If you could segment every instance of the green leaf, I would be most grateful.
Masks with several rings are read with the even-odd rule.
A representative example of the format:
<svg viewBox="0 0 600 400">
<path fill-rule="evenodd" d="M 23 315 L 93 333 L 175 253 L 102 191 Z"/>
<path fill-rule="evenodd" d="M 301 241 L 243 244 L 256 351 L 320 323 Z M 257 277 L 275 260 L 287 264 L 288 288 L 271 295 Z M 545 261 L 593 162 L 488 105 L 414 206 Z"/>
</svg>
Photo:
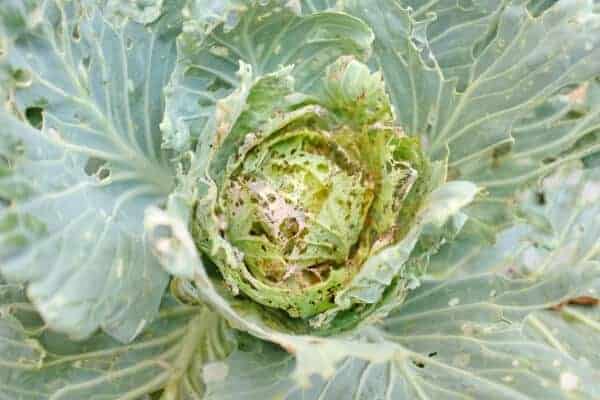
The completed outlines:
<svg viewBox="0 0 600 400">
<path fill-rule="evenodd" d="M 597 84 L 595 80 L 585 82 L 587 72 L 580 75 L 578 71 L 572 80 L 581 84 L 562 89 L 556 93 L 546 94 L 525 107 L 514 111 L 520 113 L 525 112 L 510 128 L 513 143 L 508 142 L 492 147 L 470 161 L 451 163 L 451 176 L 476 181 L 481 185 L 490 188 L 490 195 L 470 209 L 471 222 L 478 220 L 488 226 L 472 227 L 481 235 L 491 235 L 514 218 L 510 211 L 514 191 L 540 176 L 549 173 L 562 163 L 581 158 L 591 159 L 599 150 L 599 138 L 590 133 L 597 129 Z M 495 46 L 500 58 L 495 63 L 502 65 L 502 59 L 511 54 L 503 52 L 505 41 L 500 35 L 508 26 L 506 16 L 518 9 L 520 14 L 531 13 L 524 20 L 536 23 L 521 32 L 522 37 L 526 38 L 544 25 L 544 20 L 566 19 L 570 15 L 590 15 L 592 20 L 582 24 L 587 28 L 578 33 L 583 49 L 569 48 L 569 52 L 591 52 L 589 58 L 593 59 L 597 46 L 594 41 L 586 38 L 597 37 L 598 24 L 597 17 L 590 14 L 590 2 L 575 3 L 545 0 L 524 2 L 470 1 L 458 2 L 434 1 L 424 2 L 405 1 L 415 10 L 410 16 L 427 24 L 426 36 L 428 45 L 446 79 L 458 78 L 458 92 L 467 94 L 469 85 L 478 84 L 479 78 L 474 80 L 475 64 L 490 51 L 488 47 Z M 558 40 L 545 44 L 556 47 L 556 55 L 539 45 L 534 51 L 540 54 L 549 54 L 541 72 L 552 72 L 552 63 L 560 62 Z M 582 63 L 578 68 L 574 64 L 571 73 L 588 68 L 597 69 L 581 55 L 571 56 L 564 54 L 569 63 Z M 518 68 L 511 68 L 505 70 L 517 79 L 521 79 Z M 557 80 L 547 79 L 556 92 L 559 87 L 554 85 Z M 512 102 L 507 92 L 506 104 Z M 518 46 L 512 45 L 513 51 L 518 51 Z M 528 74 L 529 65 L 522 69 Z M 578 142 L 583 142 L 581 146 L 573 147 Z M 574 35 L 564 36 L 577 40 Z M 532 61 L 536 58 L 529 56 Z"/>
<path fill-rule="evenodd" d="M 509 151 L 497 151 L 487 163 L 486 168 L 481 168 L 481 161 L 468 162 L 462 166 L 462 174 L 489 188 L 493 197 L 502 198 L 518 187 L 550 172 L 560 165 L 573 160 L 578 160 L 600 152 L 600 138 L 594 135 L 600 128 L 600 81 L 591 80 L 558 95 L 537 108 L 524 118 L 517 122 L 511 131 L 515 141 Z"/>
<path fill-rule="evenodd" d="M 338 6 L 340 2 L 337 0 L 300 0 L 301 10 L 304 14 L 312 13 L 327 10 L 333 10 L 338 9 L 343 7 Z"/>
<path fill-rule="evenodd" d="M 311 92 L 318 86 L 327 65 L 342 55 L 367 56 L 373 37 L 371 30 L 361 21 L 345 14 L 325 12 L 301 17 L 287 8 L 260 7 L 256 5 L 243 13 L 233 29 L 221 23 L 206 35 L 204 29 L 193 29 L 178 38 L 178 62 L 166 92 L 167 106 L 165 118 L 162 124 L 165 146 L 180 151 L 188 149 L 200 137 L 211 137 L 215 130 L 215 106 L 217 101 L 227 96 L 241 84 L 237 73 L 241 61 L 248 64 L 256 77 L 278 70 L 281 66 L 294 65 L 293 75 L 298 92 Z"/>
<path fill-rule="evenodd" d="M 533 313 L 526 318 L 524 326 L 524 333 L 528 336 L 551 347 L 584 363 L 589 363 L 590 367 L 597 371 L 600 369 L 600 359 L 597 353 L 589 350 L 597 347 L 600 339 L 600 307 L 596 304 L 591 303 L 586 306 L 565 305 L 556 310 L 546 310 Z M 598 290 L 587 293 L 588 296 L 594 296 L 598 299 Z"/>
<path fill-rule="evenodd" d="M 600 149 L 600 141 L 590 135 L 598 127 L 597 82 L 586 80 L 598 73 L 600 18 L 592 13 L 590 2 L 574 3 L 560 0 L 548 8 L 549 4 L 543 4 L 543 13 L 531 15 L 524 5 L 510 4 L 499 15 L 497 32 L 472 66 L 469 81 L 448 121 L 460 121 L 462 114 L 483 113 L 472 123 L 463 120 L 457 134 L 445 126 L 443 130 L 448 132 L 451 152 L 454 146 L 481 134 L 466 128 L 472 126 L 481 132 L 509 132 L 510 140 L 478 150 L 466 149 L 469 155 L 460 161 L 452 156 L 449 164 L 452 176 L 474 181 L 488 189 L 491 194 L 469 210 L 471 218 L 488 225 L 488 230 L 502 228 L 515 216 L 509 212 L 514 200 L 514 192 L 535 179 L 551 172 L 561 164 L 597 153 Z M 567 38 L 573 46 L 563 47 L 560 38 Z M 576 145 L 585 140 L 585 147 Z M 511 31 L 519 25 L 518 32 Z M 514 59 L 522 60 L 515 64 Z"/>
<path fill-rule="evenodd" d="M 121 19 L 128 18 L 140 24 L 149 24 L 157 20 L 164 12 L 163 0 L 128 0 L 124 1 L 116 0 L 103 0 L 102 8 L 104 16 L 108 18 L 119 18 Z"/>
<path fill-rule="evenodd" d="M 221 368 L 229 372 L 207 383 L 207 399 L 230 399 L 241 395 L 249 399 L 276 398 L 286 399 L 397 398 L 448 399 L 461 398 L 519 399 L 536 398 L 541 395 L 561 399 L 577 397 L 592 398 L 599 395 L 596 379 L 597 373 L 575 353 L 562 352 L 552 348 L 523 328 L 529 325 L 532 311 L 547 308 L 583 291 L 590 281 L 599 283 L 600 269 L 578 268 L 546 275 L 539 280 L 512 280 L 488 274 L 447 282 L 429 282 L 411 294 L 406 303 L 378 325 L 368 326 L 351 338 L 316 339 L 309 345 L 313 359 L 298 359 L 267 344 L 255 344 L 232 353 Z M 310 383 L 296 380 L 298 370 L 312 371 Z M 328 361 L 333 359 L 341 361 L 332 370 Z M 570 326 L 563 326 L 561 332 L 569 336 Z M 362 347 L 366 352 L 356 351 Z M 316 364 L 304 365 L 308 361 Z"/>
<path fill-rule="evenodd" d="M 470 70 L 478 55 L 494 36 L 497 25 L 498 15 L 506 5 L 507 1 L 489 0 L 478 1 L 466 0 L 462 1 L 444 0 L 421 1 L 417 0 L 402 0 L 402 4 L 411 7 L 414 11 L 410 14 L 413 19 L 427 24 L 426 31 L 428 43 L 446 79 L 456 78 L 458 88 L 463 91 L 470 77 Z"/>
<path fill-rule="evenodd" d="M 346 121 L 355 123 L 357 130 L 364 126 L 368 126 L 380 121 L 386 121 L 390 120 L 391 109 L 381 72 L 371 73 L 368 67 L 351 57 L 341 57 L 328 67 L 326 71 L 326 78 L 322 81 L 325 103 L 328 108 L 338 114 Z"/>
<path fill-rule="evenodd" d="M 414 10 L 411 15 L 415 20 L 426 21 L 434 17 L 427 26 L 427 36 L 429 44 L 442 71 L 444 76 L 448 79 L 456 78 L 459 91 L 464 90 L 470 78 L 470 69 L 477 58 L 497 33 L 499 16 L 510 2 L 493 0 L 465 0 L 461 1 L 441 0 L 422 1 L 418 0 L 402 0 L 402 4 L 409 6 Z M 555 4 L 558 0 L 531 0 L 525 2 L 528 10 L 532 15 L 538 17 L 550 7 Z"/>
<path fill-rule="evenodd" d="M 163 399 L 201 398 L 204 388 L 202 373 L 204 364 L 220 359 L 228 354 L 232 337 L 222 319 L 204 307 L 194 307 L 178 304 L 171 298 L 166 298 L 157 317 L 138 338 L 129 344 L 124 345 L 104 334 L 97 334 L 83 342 L 74 342 L 63 336 L 47 329 L 33 308 L 27 301 L 22 287 L 0 282 L 0 398 L 24 400 L 103 399 L 140 399 L 144 395 L 163 389 Z"/>
<path fill-rule="evenodd" d="M 600 216 L 599 198 L 600 188 L 600 169 L 582 170 L 576 164 L 564 168 L 542 181 L 536 188 L 522 193 L 520 208 L 523 222 L 500 232 L 495 243 L 491 247 L 474 237 L 474 232 L 462 232 L 466 235 L 450 245 L 445 247 L 431 259 L 429 271 L 434 276 L 453 276 L 490 271 L 520 275 L 535 274 L 543 274 L 552 269 L 600 259 L 600 232 L 599 228 Z"/>
<path fill-rule="evenodd" d="M 13 137 L 22 151 L 8 156 L 10 172 L 0 176 L 0 188 L 9 205 L 0 210 L 0 257 L 2 274 L 11 281 L 27 282 L 28 295 L 50 327 L 78 338 L 85 338 L 100 327 L 123 342 L 131 341 L 156 314 L 168 277 L 149 251 L 143 229 L 143 214 L 146 207 L 163 201 L 173 185 L 173 172 L 160 145 L 159 123 L 163 108 L 162 91 L 175 60 L 174 36 L 176 32 L 159 24 L 147 28 L 131 21 L 117 28 L 108 23 L 95 7 L 81 8 L 74 2 L 65 3 L 49 1 L 45 3 L 43 17 L 29 30 L 22 31 L 9 47 L 6 60 L 10 69 L 21 77 L 12 90 L 14 112 L 32 121 L 35 114 L 43 118 L 42 130 L 37 130 L 4 113 L 0 114 L 1 135 Z"/>
</svg>

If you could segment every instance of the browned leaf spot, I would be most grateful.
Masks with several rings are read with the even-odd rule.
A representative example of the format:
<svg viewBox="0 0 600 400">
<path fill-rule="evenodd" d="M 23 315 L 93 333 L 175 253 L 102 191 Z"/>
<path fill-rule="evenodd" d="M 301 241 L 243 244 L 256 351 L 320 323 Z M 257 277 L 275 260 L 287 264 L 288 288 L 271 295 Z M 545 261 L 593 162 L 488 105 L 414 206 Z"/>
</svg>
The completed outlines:
<svg viewBox="0 0 600 400">
<path fill-rule="evenodd" d="M 588 307 L 600 305 L 600 299 L 594 297 L 588 296 L 579 296 L 556 305 L 551 307 L 552 311 L 553 310 L 559 311 L 563 306 L 568 305 L 588 306 Z"/>
</svg>

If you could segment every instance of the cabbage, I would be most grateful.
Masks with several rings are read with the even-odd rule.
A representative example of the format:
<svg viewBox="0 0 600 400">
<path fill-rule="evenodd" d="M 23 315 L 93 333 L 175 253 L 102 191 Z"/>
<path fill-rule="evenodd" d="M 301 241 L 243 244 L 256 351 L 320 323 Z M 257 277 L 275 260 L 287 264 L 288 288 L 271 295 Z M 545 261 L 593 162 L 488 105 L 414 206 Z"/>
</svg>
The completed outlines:
<svg viewBox="0 0 600 400">
<path fill-rule="evenodd" d="M 599 320 L 600 252 L 600 19 L 597 1 L 246 0 L 3 0 L 0 11 L 0 398 L 29 400 L 60 399 L 453 399 L 600 398 Z"/>
</svg>

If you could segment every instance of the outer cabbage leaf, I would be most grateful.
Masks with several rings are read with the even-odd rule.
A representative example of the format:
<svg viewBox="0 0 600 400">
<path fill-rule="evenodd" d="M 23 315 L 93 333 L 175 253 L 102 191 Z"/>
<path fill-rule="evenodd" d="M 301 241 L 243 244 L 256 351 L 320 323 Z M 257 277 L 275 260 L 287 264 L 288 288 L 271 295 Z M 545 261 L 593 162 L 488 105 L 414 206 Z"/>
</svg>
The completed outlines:
<svg viewBox="0 0 600 400">
<path fill-rule="evenodd" d="M 587 365 L 596 372 L 600 369 L 600 361 L 597 353 L 589 350 L 597 347 L 600 339 L 600 308 L 598 304 L 598 291 L 591 293 L 596 296 L 593 302 L 590 297 L 571 300 L 569 304 L 562 305 L 557 309 L 541 311 L 529 315 L 525 321 L 524 332 L 529 336 L 554 348 L 564 354 L 569 354 L 574 358 Z M 580 306 L 585 299 L 589 302 L 584 306 Z"/>
<path fill-rule="evenodd" d="M 0 191 L 8 206 L 0 210 L 0 241 L 1 273 L 11 281 L 28 282 L 28 295 L 51 327 L 77 338 L 84 338 L 100 327 L 121 341 L 131 341 L 156 314 L 168 276 L 149 252 L 143 230 L 143 213 L 146 206 L 160 202 L 172 188 L 174 174 L 160 145 L 159 122 L 163 111 L 162 90 L 175 60 L 174 35 L 178 32 L 160 24 L 148 28 L 132 22 L 117 28 L 109 24 L 95 7 L 81 7 L 74 2 L 65 3 L 49 1 L 44 4 L 42 17 L 31 27 L 21 30 L 10 40 L 6 55 L 6 66 L 15 77 L 9 105 L 34 127 L 29 126 L 4 113 L 0 115 L 2 136 L 12 138 L 18 148 L 4 155 L 9 161 L 9 170 L 0 176 Z"/>
<path fill-rule="evenodd" d="M 427 37 L 429 44 L 446 79 L 457 78 L 459 91 L 463 91 L 470 78 L 470 70 L 473 64 L 484 49 L 497 35 L 499 16 L 511 2 L 507 1 L 487 0 L 472 1 L 434 0 L 425 2 L 416 0 L 401 0 L 402 4 L 412 8 L 411 16 L 418 21 L 431 21 L 427 26 Z M 528 10 L 533 16 L 537 17 L 554 5 L 558 0 L 528 0 L 520 3 L 526 4 Z"/>
<path fill-rule="evenodd" d="M 479 182 L 489 188 L 492 194 L 497 197 L 510 193 L 514 188 L 545 174 L 555 169 L 557 165 L 574 160 L 583 159 L 600 151 L 600 139 L 597 135 L 600 125 L 600 81 L 593 79 L 559 94 L 534 110 L 531 114 L 517 122 L 513 127 L 512 134 L 515 140 L 509 151 L 498 151 L 485 168 L 481 168 L 481 161 L 477 168 L 474 162 L 465 164 L 462 172 L 474 181 Z"/>
<path fill-rule="evenodd" d="M 102 12 L 104 18 L 112 24 L 117 25 L 121 25 L 125 23 L 129 20 L 142 24 L 150 24 L 156 21 L 161 17 L 170 14 L 167 18 L 174 17 L 179 18 L 180 9 L 173 13 L 172 5 L 180 8 L 183 0 L 178 0 L 164 4 L 164 0 L 80 0 L 81 4 L 92 7 L 97 6 Z"/>
<path fill-rule="evenodd" d="M 179 304 L 169 297 L 165 299 L 157 317 L 138 338 L 126 346 L 103 334 L 97 334 L 83 342 L 74 342 L 48 329 L 26 298 L 23 287 L 1 282 L 0 290 L 0 398 L 13 400 L 82 399 L 138 399 L 162 389 L 162 399 L 167 400 L 175 399 L 200 398 L 204 392 L 202 370 L 204 363 L 215 361 L 227 355 L 230 349 L 231 336 L 224 322 L 214 313 L 203 307 L 192 307 Z"/>
<path fill-rule="evenodd" d="M 492 246 L 478 243 L 477 238 L 466 240 L 444 248 L 431 259 L 429 272 L 436 276 L 456 276 L 487 271 L 517 275 L 542 274 L 559 264 L 567 265 L 600 260 L 600 249 L 598 245 L 600 238 L 599 224 L 600 220 L 600 172 L 598 168 L 587 171 L 577 168 L 577 163 L 562 169 L 550 177 L 541 181 L 536 189 L 524 192 L 519 196 L 522 200 L 520 205 L 522 222 L 499 233 L 496 243 Z"/>
<path fill-rule="evenodd" d="M 598 288 L 600 270 L 591 271 L 585 267 L 548 275 L 538 281 L 511 280 L 490 274 L 470 277 L 456 281 L 427 283 L 412 293 L 405 304 L 378 325 L 374 325 L 346 340 L 317 341 L 312 344 L 313 362 L 321 362 L 310 382 L 297 381 L 293 371 L 309 360 L 298 359 L 271 345 L 262 343 L 236 351 L 226 360 L 221 368 L 229 373 L 207 383 L 207 399 L 229 399 L 241 395 L 249 399 L 275 398 L 290 399 L 335 399 L 342 398 L 375 399 L 398 398 L 449 399 L 468 398 L 519 399 L 536 398 L 541 395 L 562 399 L 577 397 L 592 398 L 598 396 L 597 371 L 578 358 L 580 353 L 556 350 L 530 331 L 532 311 L 545 309 L 589 288 L 589 279 Z M 340 361 L 335 369 L 323 369 L 323 360 L 338 356 Z M 370 356 L 357 356 L 350 348 L 370 348 Z M 569 336 L 573 331 L 571 326 L 563 324 L 558 335 Z"/>
<path fill-rule="evenodd" d="M 508 2 L 495 0 L 471 1 L 437 0 L 430 1 L 402 0 L 402 4 L 413 9 L 411 17 L 417 21 L 426 23 L 426 34 L 429 45 L 446 79 L 457 78 L 457 88 L 462 92 L 470 77 L 470 69 L 480 53 L 494 36 L 496 32 L 499 13 L 503 10 Z"/>
<path fill-rule="evenodd" d="M 198 38 L 201 38 L 209 34 L 217 27 L 222 24 L 225 31 L 229 31 L 235 28 L 242 18 L 243 14 L 253 7 L 263 6 L 280 7 L 297 14 L 300 14 L 301 10 L 300 0 L 188 0 L 183 11 L 185 20 L 184 29 L 188 34 L 192 34 Z"/>
<path fill-rule="evenodd" d="M 331 13 L 318 13 L 307 16 L 300 16 L 288 8 L 278 8 L 255 6 L 241 14 L 239 21 L 231 31 L 226 24 L 219 24 L 206 35 L 203 29 L 195 29 L 183 34 L 178 40 L 178 62 L 169 85 L 166 90 L 167 110 L 162 126 L 165 146 L 180 151 L 189 149 L 199 137 L 211 136 L 215 129 L 215 106 L 217 101 L 227 96 L 240 85 L 240 78 L 236 75 L 240 60 L 249 65 L 256 76 L 272 72 L 284 65 L 295 65 L 293 74 L 297 89 L 304 92 L 313 90 L 322 77 L 326 66 L 342 55 L 354 55 L 360 58 L 368 54 L 373 37 L 371 30 L 361 21 L 345 14 Z"/>
<path fill-rule="evenodd" d="M 306 14 L 307 13 L 311 13 L 326 10 L 333 10 L 342 8 L 341 1 L 337 0 L 299 0 L 301 7 L 301 12 Z"/>
</svg>

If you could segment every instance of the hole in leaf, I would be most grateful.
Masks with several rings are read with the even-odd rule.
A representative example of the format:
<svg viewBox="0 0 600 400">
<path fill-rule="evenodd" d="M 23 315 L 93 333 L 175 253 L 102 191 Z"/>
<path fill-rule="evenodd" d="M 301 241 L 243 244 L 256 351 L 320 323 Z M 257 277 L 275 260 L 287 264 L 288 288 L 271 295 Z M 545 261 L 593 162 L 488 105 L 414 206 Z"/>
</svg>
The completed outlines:
<svg viewBox="0 0 600 400">
<path fill-rule="evenodd" d="M 17 87 L 25 87 L 30 86 L 32 82 L 32 78 L 31 74 L 27 71 L 22 69 L 18 69 L 13 72 L 13 78 Z"/>
<path fill-rule="evenodd" d="M 105 180 L 110 177 L 110 171 L 108 168 L 104 168 L 104 167 L 100 169 L 97 175 L 98 179 L 102 181 Z"/>
<path fill-rule="evenodd" d="M 535 193 L 536 203 L 543 206 L 544 205 L 546 204 L 546 196 L 544 192 L 543 191 L 539 191 Z"/>
<path fill-rule="evenodd" d="M 106 166 L 106 160 L 101 159 L 94 157 L 90 157 L 87 162 L 84 168 L 85 173 L 89 176 L 96 176 L 100 181 L 107 179 L 110 175 L 110 170 Z"/>
<path fill-rule="evenodd" d="M 78 41 L 80 40 L 80 35 L 79 24 L 75 24 L 72 32 L 72 36 L 73 40 Z"/>
<path fill-rule="evenodd" d="M 41 129 L 41 128 L 43 124 L 43 109 L 40 107 L 28 107 L 25 111 L 25 115 L 27 120 L 31 126 L 37 129 Z"/>
<path fill-rule="evenodd" d="M 292 217 L 286 217 L 281 223 L 279 227 L 280 231 L 287 237 L 290 238 L 294 236 L 298 233 L 299 229 L 299 225 L 296 218 Z"/>
<path fill-rule="evenodd" d="M 228 88 L 232 86 L 223 80 L 218 78 L 216 78 L 211 80 L 213 81 L 207 86 L 207 90 L 211 92 L 215 92 L 219 90 L 219 89 Z"/>
<path fill-rule="evenodd" d="M 90 57 L 88 56 L 82 58 L 82 64 L 84 67 L 84 68 L 88 69 L 90 65 Z"/>
<path fill-rule="evenodd" d="M 266 233 L 263 227 L 260 223 L 256 222 L 255 221 L 252 225 L 249 233 L 254 236 L 260 236 L 266 234 Z"/>
<path fill-rule="evenodd" d="M 102 166 L 106 164 L 105 160 L 94 157 L 90 157 L 87 162 L 84 169 L 85 173 L 89 176 L 95 175 L 99 171 Z"/>
<path fill-rule="evenodd" d="M 574 120 L 582 118 L 584 115 L 585 117 L 585 113 L 575 110 L 571 110 L 565 115 L 565 119 L 570 120 Z"/>
</svg>

